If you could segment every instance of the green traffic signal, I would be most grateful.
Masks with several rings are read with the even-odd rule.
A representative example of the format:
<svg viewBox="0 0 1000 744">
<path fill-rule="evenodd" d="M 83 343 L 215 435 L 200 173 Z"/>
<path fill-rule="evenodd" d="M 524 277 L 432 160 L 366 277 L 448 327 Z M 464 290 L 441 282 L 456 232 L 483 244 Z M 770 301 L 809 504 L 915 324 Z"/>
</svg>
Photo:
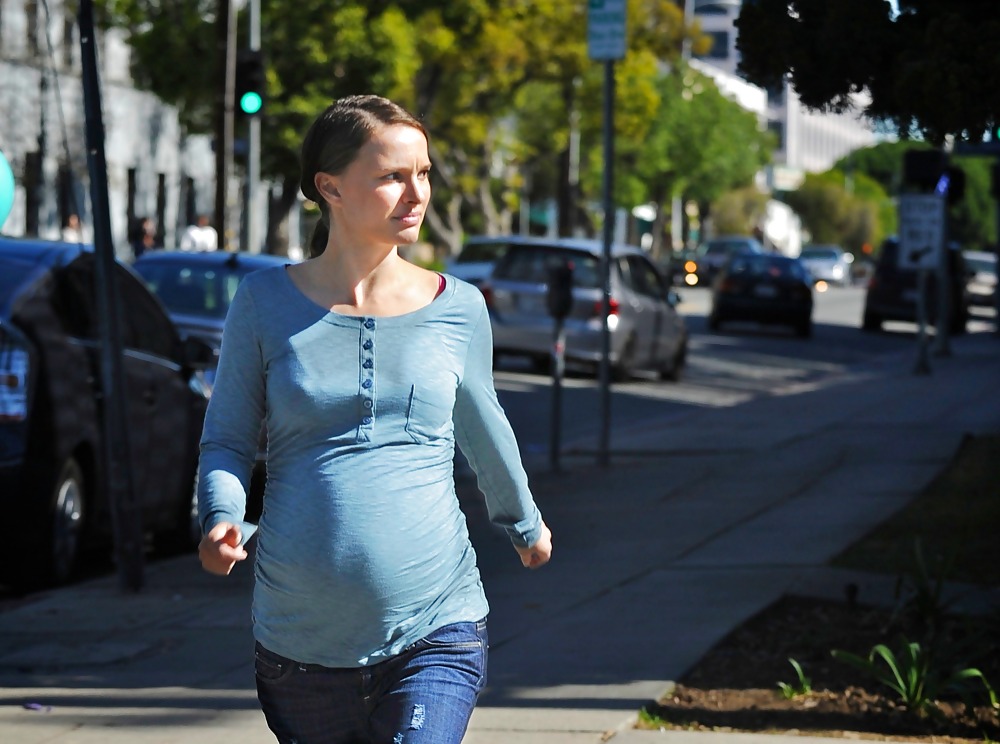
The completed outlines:
<svg viewBox="0 0 1000 744">
<path fill-rule="evenodd" d="M 249 91 L 242 95 L 239 102 L 240 109 L 244 114 L 251 115 L 257 114 L 261 110 L 263 102 L 261 95 L 257 92 Z"/>
</svg>

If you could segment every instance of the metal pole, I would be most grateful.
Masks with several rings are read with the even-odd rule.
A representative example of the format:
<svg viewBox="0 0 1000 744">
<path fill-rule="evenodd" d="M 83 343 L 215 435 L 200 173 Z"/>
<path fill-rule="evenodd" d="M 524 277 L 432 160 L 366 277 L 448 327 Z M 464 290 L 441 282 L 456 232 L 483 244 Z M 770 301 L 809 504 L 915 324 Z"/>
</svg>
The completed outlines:
<svg viewBox="0 0 1000 744">
<path fill-rule="evenodd" d="M 599 466 L 609 465 L 610 413 L 610 350 L 611 342 L 608 321 L 611 305 L 610 277 L 611 265 L 611 248 L 614 231 L 613 179 L 614 127 L 613 106 L 615 85 L 613 60 L 605 60 L 603 130 L 604 167 L 602 187 L 602 198 L 604 214 L 602 266 L 603 288 L 602 317 L 602 350 L 599 373 L 601 426 L 598 453 Z"/>
<path fill-rule="evenodd" d="M 927 268 L 921 267 L 918 272 L 918 299 L 917 304 L 918 326 L 918 353 L 914 371 L 915 375 L 926 375 L 932 373 L 928 357 L 927 314 L 927 292 L 929 272 Z"/>
<path fill-rule="evenodd" d="M 557 317 L 555 321 L 552 355 L 553 380 L 552 391 L 552 411 L 550 445 L 550 464 L 553 471 L 560 471 L 562 382 L 565 366 L 565 331 L 563 318 Z"/>
<path fill-rule="evenodd" d="M 261 123 L 259 114 L 250 117 L 248 137 L 247 200 L 245 207 L 247 216 L 247 248 L 250 253 L 261 253 L 262 243 L 260 236 L 261 210 L 257 210 L 257 198 L 260 186 L 260 165 Z M 250 51 L 260 50 L 260 0 L 250 0 Z"/>
<path fill-rule="evenodd" d="M 116 554 L 122 589 L 135 592 L 143 586 L 143 535 L 141 513 L 135 497 L 125 395 L 126 385 L 122 359 L 121 317 L 115 279 L 116 263 L 111 228 L 101 97 L 96 58 L 92 0 L 81 0 L 78 18 L 81 42 L 81 59 L 89 175 L 93 214 L 97 305 L 100 321 L 101 386 L 103 397 L 103 453 L 112 518 Z"/>
<path fill-rule="evenodd" d="M 230 236 L 228 215 L 229 201 L 229 176 L 232 170 L 234 131 L 234 109 L 236 50 L 235 44 L 236 28 L 236 15 L 231 6 L 233 0 L 218 0 L 216 24 L 217 66 L 216 90 L 220 92 L 222 99 L 217 109 L 216 120 L 215 158 L 216 172 L 215 197 L 215 223 L 219 238 L 219 249 L 229 250 Z"/>
</svg>

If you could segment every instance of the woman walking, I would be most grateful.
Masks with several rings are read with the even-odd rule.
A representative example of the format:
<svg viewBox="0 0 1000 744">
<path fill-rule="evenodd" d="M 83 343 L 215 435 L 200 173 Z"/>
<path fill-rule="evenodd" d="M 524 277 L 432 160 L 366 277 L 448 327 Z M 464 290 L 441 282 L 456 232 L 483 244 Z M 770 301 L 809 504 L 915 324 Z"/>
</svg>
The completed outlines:
<svg viewBox="0 0 1000 744">
<path fill-rule="evenodd" d="M 492 521 L 505 529 L 524 566 L 535 569 L 550 560 L 551 535 L 533 501 L 514 436 L 493 389 L 491 325 L 481 293 L 475 287 L 406 262 L 397 247 L 415 242 L 430 198 L 428 136 L 421 122 L 396 104 L 378 96 L 353 96 L 337 101 L 316 119 L 303 141 L 301 190 L 322 209 L 307 262 L 256 272 L 242 281 L 227 317 L 215 387 L 205 421 L 200 469 L 199 505 L 204 537 L 198 550 L 205 570 L 224 575 L 248 555 L 243 546 L 254 527 L 241 521 L 261 424 L 268 429 L 268 486 L 257 536 L 253 609 L 258 697 L 270 728 L 280 742 L 303 744 L 459 744 L 486 676 L 487 605 L 467 527 L 455 494 L 453 460 L 456 441 L 476 472 Z"/>
</svg>

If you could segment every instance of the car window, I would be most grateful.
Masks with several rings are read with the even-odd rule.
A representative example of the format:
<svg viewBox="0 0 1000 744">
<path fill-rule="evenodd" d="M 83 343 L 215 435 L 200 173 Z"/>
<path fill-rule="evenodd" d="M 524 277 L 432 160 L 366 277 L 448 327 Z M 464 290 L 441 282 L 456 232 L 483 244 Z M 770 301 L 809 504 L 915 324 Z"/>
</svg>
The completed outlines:
<svg viewBox="0 0 1000 744">
<path fill-rule="evenodd" d="M 802 279 L 806 278 L 806 272 L 799 262 L 778 257 L 762 256 L 735 256 L 730 263 L 728 271 L 730 275 L 753 277 L 762 277 L 766 276 Z"/>
<path fill-rule="evenodd" d="M 117 278 L 122 304 L 122 329 L 123 343 L 126 348 L 135 349 L 168 359 L 175 358 L 177 351 L 177 335 L 174 326 L 154 298 L 138 279 L 125 270 L 119 267 Z"/>
<path fill-rule="evenodd" d="M 627 260 L 629 275 L 629 282 L 633 289 L 640 294 L 655 298 L 663 298 L 664 294 L 662 285 L 659 275 L 646 259 L 640 256 L 629 256 Z"/>
<path fill-rule="evenodd" d="M 729 255 L 742 252 L 759 252 L 759 249 L 755 242 L 750 240 L 714 240 L 704 244 L 704 251 L 703 255 Z"/>
<path fill-rule="evenodd" d="M 806 248 L 801 251 L 800 258 L 807 259 L 815 259 L 838 260 L 838 252 L 832 249 L 812 248 Z"/>
<path fill-rule="evenodd" d="M 210 266 L 182 267 L 172 264 L 149 263 L 138 268 L 149 287 L 172 313 L 194 315 L 220 319 L 224 318 L 243 275 L 220 267 Z"/>
<path fill-rule="evenodd" d="M 84 339 L 97 339 L 99 332 L 99 323 L 96 305 L 96 280 L 94 272 L 94 262 L 88 257 L 82 257 L 55 272 L 56 289 L 53 294 L 52 304 L 56 315 L 66 333 L 71 336 Z"/>
<path fill-rule="evenodd" d="M 599 260 L 592 255 L 574 251 L 567 251 L 544 247 L 525 247 L 508 252 L 502 264 L 498 266 L 494 274 L 495 278 L 530 283 L 543 284 L 548 282 L 550 268 L 561 265 L 568 261 L 573 264 L 573 283 L 575 287 L 595 288 L 600 286 Z"/>
<path fill-rule="evenodd" d="M 508 247 L 508 243 L 469 243 L 464 246 L 455 260 L 456 263 L 489 262 L 496 261 L 504 255 Z"/>
</svg>

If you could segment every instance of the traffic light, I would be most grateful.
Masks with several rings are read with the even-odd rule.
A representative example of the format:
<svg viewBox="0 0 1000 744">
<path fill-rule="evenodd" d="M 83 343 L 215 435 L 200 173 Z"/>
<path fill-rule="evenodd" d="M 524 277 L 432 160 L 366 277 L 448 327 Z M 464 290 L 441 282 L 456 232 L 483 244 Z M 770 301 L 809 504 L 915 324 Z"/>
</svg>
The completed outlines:
<svg viewBox="0 0 1000 744">
<path fill-rule="evenodd" d="M 259 115 L 264 104 L 266 80 L 263 56 L 260 50 L 244 50 L 239 52 L 237 59 L 235 83 L 235 108 L 237 113 L 249 116 Z"/>
</svg>

